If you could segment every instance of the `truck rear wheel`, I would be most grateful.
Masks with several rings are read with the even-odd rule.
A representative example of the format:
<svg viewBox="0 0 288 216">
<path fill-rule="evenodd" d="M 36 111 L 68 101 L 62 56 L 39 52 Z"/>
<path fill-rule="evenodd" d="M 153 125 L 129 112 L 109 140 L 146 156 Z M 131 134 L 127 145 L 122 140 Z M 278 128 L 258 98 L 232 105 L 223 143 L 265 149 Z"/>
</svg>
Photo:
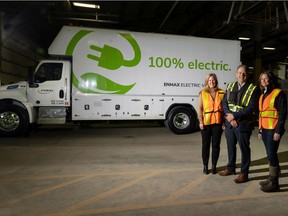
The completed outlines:
<svg viewBox="0 0 288 216">
<path fill-rule="evenodd" d="M 187 134 L 192 132 L 195 126 L 196 120 L 196 118 L 192 111 L 188 108 L 186 107 L 175 107 L 169 112 L 168 117 L 165 123 L 169 128 L 170 130 L 176 134 Z"/>
<path fill-rule="evenodd" d="M 24 109 L 18 106 L 13 105 L 9 104 L 5 104 L 0 106 L 0 136 L 14 136 L 25 135 L 28 131 L 29 124 L 28 117 Z"/>
</svg>

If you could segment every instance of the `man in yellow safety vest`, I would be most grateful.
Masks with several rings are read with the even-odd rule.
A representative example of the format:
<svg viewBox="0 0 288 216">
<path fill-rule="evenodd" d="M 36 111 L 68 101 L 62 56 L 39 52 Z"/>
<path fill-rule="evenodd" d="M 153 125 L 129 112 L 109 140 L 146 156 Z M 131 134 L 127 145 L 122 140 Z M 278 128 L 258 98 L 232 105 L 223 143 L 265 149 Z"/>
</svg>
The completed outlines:
<svg viewBox="0 0 288 216">
<path fill-rule="evenodd" d="M 238 141 L 241 152 L 241 168 L 240 173 L 236 179 L 235 178 L 235 183 L 243 183 L 249 180 L 248 176 L 251 159 L 250 139 L 255 122 L 255 114 L 257 110 L 258 105 L 259 93 L 259 89 L 253 84 L 248 82 L 248 77 L 249 69 L 245 64 L 238 66 L 236 74 L 237 82 L 230 83 L 227 87 L 226 94 L 223 100 L 223 108 L 225 116 L 225 123 L 226 127 L 225 131 L 225 135 L 227 143 L 228 155 L 228 161 L 227 168 L 219 173 L 220 176 L 227 176 L 232 174 L 236 174 L 236 145 Z"/>
</svg>

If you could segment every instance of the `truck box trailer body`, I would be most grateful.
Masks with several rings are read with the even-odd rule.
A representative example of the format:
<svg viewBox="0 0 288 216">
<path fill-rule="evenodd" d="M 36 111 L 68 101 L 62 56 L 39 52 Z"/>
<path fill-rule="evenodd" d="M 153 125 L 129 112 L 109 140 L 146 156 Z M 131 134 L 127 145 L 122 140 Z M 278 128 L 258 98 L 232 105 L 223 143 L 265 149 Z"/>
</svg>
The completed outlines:
<svg viewBox="0 0 288 216">
<path fill-rule="evenodd" d="M 121 30 L 114 30 L 64 26 L 50 46 L 48 52 L 53 58 L 40 61 L 36 68 L 32 79 L 28 82 L 22 82 L 0 87 L 0 134 L 8 136 L 18 135 L 26 131 L 29 125 L 33 123 L 44 124 L 63 124 L 70 121 L 79 122 L 85 121 L 114 120 L 158 120 L 165 121 L 166 125 L 176 134 L 190 133 L 197 125 L 197 107 L 199 91 L 204 87 L 204 77 L 210 73 L 214 73 L 218 76 L 219 87 L 225 89 L 227 84 L 235 79 L 236 68 L 240 63 L 240 53 L 241 49 L 239 41 L 225 40 L 161 34 L 132 32 Z"/>
</svg>

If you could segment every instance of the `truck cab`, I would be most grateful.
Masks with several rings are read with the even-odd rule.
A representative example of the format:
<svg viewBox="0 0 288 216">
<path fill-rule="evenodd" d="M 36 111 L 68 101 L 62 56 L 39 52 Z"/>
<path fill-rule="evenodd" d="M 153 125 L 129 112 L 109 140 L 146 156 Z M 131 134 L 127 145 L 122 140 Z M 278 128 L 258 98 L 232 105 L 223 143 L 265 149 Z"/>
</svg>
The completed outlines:
<svg viewBox="0 0 288 216">
<path fill-rule="evenodd" d="M 32 76 L 32 79 L 27 82 L 22 82 L 4 86 L 1 86 L 0 91 L 0 135 L 9 136 L 15 136 L 27 133 L 30 123 L 47 124 L 62 124 L 66 122 L 66 109 L 70 106 L 71 84 L 71 61 L 51 60 L 42 60 L 37 66 Z"/>
</svg>

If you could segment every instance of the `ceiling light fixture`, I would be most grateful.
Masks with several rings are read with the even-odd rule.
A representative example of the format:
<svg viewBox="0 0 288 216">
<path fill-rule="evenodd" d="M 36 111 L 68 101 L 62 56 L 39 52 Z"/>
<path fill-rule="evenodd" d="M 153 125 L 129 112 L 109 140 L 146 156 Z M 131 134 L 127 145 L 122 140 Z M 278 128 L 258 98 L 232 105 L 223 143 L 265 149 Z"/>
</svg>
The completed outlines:
<svg viewBox="0 0 288 216">
<path fill-rule="evenodd" d="M 250 40 L 250 38 L 246 37 L 240 37 L 237 39 L 242 40 Z"/>
<path fill-rule="evenodd" d="M 277 48 L 271 47 L 263 47 L 263 49 L 268 50 L 275 50 Z"/>
<path fill-rule="evenodd" d="M 83 7 L 89 8 L 100 9 L 100 5 L 90 4 L 77 2 L 73 2 L 73 4 L 74 6 Z"/>
</svg>

